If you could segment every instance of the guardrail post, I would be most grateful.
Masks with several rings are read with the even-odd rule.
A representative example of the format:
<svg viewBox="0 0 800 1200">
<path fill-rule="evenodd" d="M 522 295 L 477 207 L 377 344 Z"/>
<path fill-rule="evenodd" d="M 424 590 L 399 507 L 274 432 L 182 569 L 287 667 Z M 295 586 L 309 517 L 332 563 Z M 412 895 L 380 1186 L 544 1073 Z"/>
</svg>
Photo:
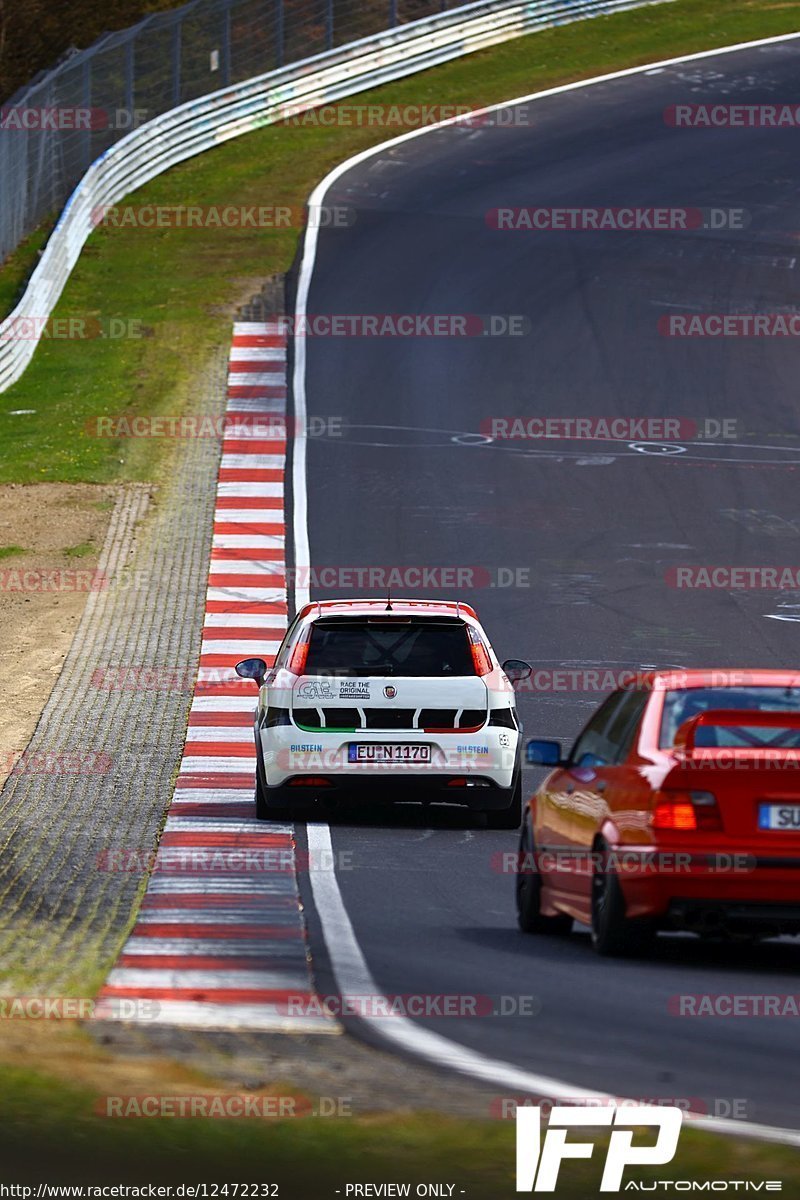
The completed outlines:
<svg viewBox="0 0 800 1200">
<path fill-rule="evenodd" d="M 42 140 L 37 164 L 34 168 L 33 134 L 26 130 L 24 141 L 24 162 L 27 171 L 35 170 L 40 179 L 44 166 L 45 155 L 48 160 L 50 201 L 50 207 L 52 211 L 56 211 L 60 201 L 58 186 L 57 152 L 52 139 L 48 138 L 46 143 Z M 58 89 L 54 80 L 46 90 L 46 106 L 51 109 L 55 109 L 58 105 Z"/>
<path fill-rule="evenodd" d="M 231 0 L 227 0 L 223 11 L 222 26 L 222 76 L 223 86 L 228 87 L 231 81 Z"/>
<path fill-rule="evenodd" d="M 282 67 L 284 60 L 284 0 L 276 0 L 275 13 L 275 32 L 276 54 L 276 67 Z"/>
<path fill-rule="evenodd" d="M 125 97 L 124 102 L 129 122 L 128 128 L 134 128 L 135 90 L 135 39 L 130 36 L 125 47 Z"/>
<path fill-rule="evenodd" d="M 389 7 L 389 28 L 394 28 L 397 24 L 397 18 L 398 14 L 397 9 L 397 0 L 390 0 Z"/>
<path fill-rule="evenodd" d="M 173 78 L 172 82 L 173 100 L 172 107 L 178 107 L 181 102 L 181 91 L 182 85 L 181 70 L 182 48 L 182 23 L 178 18 L 172 28 L 172 72 Z"/>
<path fill-rule="evenodd" d="M 334 34 L 334 13 L 333 0 L 327 0 L 326 7 L 326 49 L 330 50 L 333 48 Z"/>
<path fill-rule="evenodd" d="M 14 239 L 10 214 L 10 205 L 0 207 L 0 261 L 3 261 L 14 244 Z M 8 138 L 0 138 L 0 178 L 11 179 L 11 175 L 5 162 L 8 156 Z"/>
<path fill-rule="evenodd" d="M 82 83 L 83 105 L 86 110 L 91 110 L 92 102 L 91 59 L 87 57 L 82 66 Z M 84 165 L 84 172 L 88 169 L 93 160 L 92 150 L 91 131 L 92 120 L 89 120 L 83 134 L 82 140 L 82 154 Z"/>
</svg>

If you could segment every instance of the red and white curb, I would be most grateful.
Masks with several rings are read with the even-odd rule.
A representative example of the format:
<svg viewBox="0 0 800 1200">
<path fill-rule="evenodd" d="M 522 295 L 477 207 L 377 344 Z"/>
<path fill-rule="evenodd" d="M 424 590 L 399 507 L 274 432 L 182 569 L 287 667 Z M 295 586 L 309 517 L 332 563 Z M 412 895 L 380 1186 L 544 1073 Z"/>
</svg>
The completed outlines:
<svg viewBox="0 0 800 1200">
<path fill-rule="evenodd" d="M 256 690 L 235 675 L 234 664 L 245 657 L 262 657 L 271 665 L 287 625 L 284 488 L 286 455 L 286 336 L 276 323 L 237 323 L 229 363 L 227 416 L 220 469 L 200 663 L 182 762 L 153 871 L 134 927 L 98 998 L 96 1017 L 184 1027 L 292 1032 L 339 1032 L 339 1023 L 324 1015 L 312 989 L 291 826 L 256 822 L 253 801 L 255 755 L 252 727 Z M 277 429 L 259 430 L 257 417 L 275 415 Z"/>
</svg>

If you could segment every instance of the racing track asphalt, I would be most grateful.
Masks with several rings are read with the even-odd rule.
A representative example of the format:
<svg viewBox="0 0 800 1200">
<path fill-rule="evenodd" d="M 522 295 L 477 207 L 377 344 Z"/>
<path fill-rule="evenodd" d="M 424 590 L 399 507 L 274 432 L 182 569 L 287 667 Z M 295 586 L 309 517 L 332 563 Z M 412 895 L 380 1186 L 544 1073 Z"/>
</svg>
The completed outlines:
<svg viewBox="0 0 800 1200">
<path fill-rule="evenodd" d="M 779 564 L 797 562 L 799 433 L 796 412 L 800 358 L 793 340 L 676 340 L 658 336 L 657 320 L 673 311 L 773 311 L 794 305 L 800 269 L 800 161 L 797 129 L 680 130 L 667 126 L 662 111 L 672 102 L 795 101 L 800 91 L 800 43 L 787 41 L 593 85 L 526 104 L 528 126 L 440 129 L 377 154 L 341 176 L 326 199 L 356 206 L 357 220 L 348 228 L 321 231 L 308 313 L 524 313 L 531 331 L 520 338 L 309 338 L 307 379 L 309 417 L 343 417 L 344 435 L 308 440 L 308 491 L 311 562 L 334 566 L 443 564 L 530 569 L 530 587 L 480 588 L 462 597 L 475 603 L 500 656 L 525 656 L 538 667 L 659 665 L 784 666 L 796 662 L 797 625 L 770 617 L 800 614 L 800 595 L 762 591 L 677 591 L 665 583 L 665 571 L 678 564 Z M 795 1081 L 796 1025 L 789 1019 L 681 1019 L 668 1014 L 668 999 L 678 993 L 786 993 L 795 990 L 800 948 L 787 941 L 750 949 L 715 947 L 684 937 L 662 938 L 651 962 L 604 962 L 592 956 L 585 931 L 567 941 L 526 938 L 515 930 L 512 877 L 492 870 L 492 856 L 515 845 L 516 835 L 489 832 L 461 813 L 342 814 L 333 824 L 333 848 L 350 851 L 352 868 L 338 872 L 344 901 L 372 973 L 384 993 L 536 995 L 536 1016 L 430 1021 L 430 1028 L 484 1053 L 577 1084 L 636 1097 L 744 1101 L 747 1120 L 800 1128 L 800 1102 Z M 691 446 L 680 455 L 646 454 L 622 444 L 561 442 L 466 445 L 457 435 L 477 433 L 487 417 L 530 415 L 736 417 L 743 427 L 735 445 Z M 734 206 L 752 214 L 748 230 L 680 233 L 497 232 L 483 218 L 498 205 Z M 571 739 L 597 700 L 593 695 L 541 692 L 519 700 L 526 733 Z M 324 945 L 312 916 L 312 944 L 321 990 L 329 986 Z M 328 587 L 311 596 L 363 590 Z"/>
</svg>

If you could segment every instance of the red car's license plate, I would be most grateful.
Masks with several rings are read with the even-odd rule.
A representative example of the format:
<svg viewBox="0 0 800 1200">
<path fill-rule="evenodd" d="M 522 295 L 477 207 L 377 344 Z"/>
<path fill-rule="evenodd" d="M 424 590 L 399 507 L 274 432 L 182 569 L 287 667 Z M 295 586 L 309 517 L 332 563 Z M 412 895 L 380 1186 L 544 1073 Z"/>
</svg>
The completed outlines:
<svg viewBox="0 0 800 1200">
<path fill-rule="evenodd" d="M 759 810 L 759 829 L 782 830 L 800 832 L 800 804 L 794 803 L 761 803 Z"/>
<path fill-rule="evenodd" d="M 431 759 L 431 747 L 427 745 L 413 744 L 361 743 L 350 743 L 349 748 L 349 761 L 355 763 L 389 763 L 393 762 L 412 763 L 429 763 Z"/>
</svg>

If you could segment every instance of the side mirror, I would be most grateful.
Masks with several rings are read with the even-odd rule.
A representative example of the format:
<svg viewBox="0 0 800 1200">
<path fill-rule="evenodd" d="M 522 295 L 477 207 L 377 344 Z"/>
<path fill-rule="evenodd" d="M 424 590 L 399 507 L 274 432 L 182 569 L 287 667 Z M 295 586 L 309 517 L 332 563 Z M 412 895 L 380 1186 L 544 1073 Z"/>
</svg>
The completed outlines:
<svg viewBox="0 0 800 1200">
<path fill-rule="evenodd" d="M 242 661 L 237 664 L 235 668 L 236 672 L 241 678 L 254 680 L 260 688 L 267 673 L 268 669 L 266 662 L 259 658 L 251 658 Z"/>
<path fill-rule="evenodd" d="M 532 672 L 532 666 L 523 660 L 513 659 L 508 659 L 502 665 L 502 669 L 512 684 L 528 678 Z"/>
<path fill-rule="evenodd" d="M 535 739 L 528 741 L 526 748 L 526 761 L 529 765 L 542 766 L 558 766 L 563 765 L 562 751 L 561 744 L 554 740 Z"/>
</svg>

